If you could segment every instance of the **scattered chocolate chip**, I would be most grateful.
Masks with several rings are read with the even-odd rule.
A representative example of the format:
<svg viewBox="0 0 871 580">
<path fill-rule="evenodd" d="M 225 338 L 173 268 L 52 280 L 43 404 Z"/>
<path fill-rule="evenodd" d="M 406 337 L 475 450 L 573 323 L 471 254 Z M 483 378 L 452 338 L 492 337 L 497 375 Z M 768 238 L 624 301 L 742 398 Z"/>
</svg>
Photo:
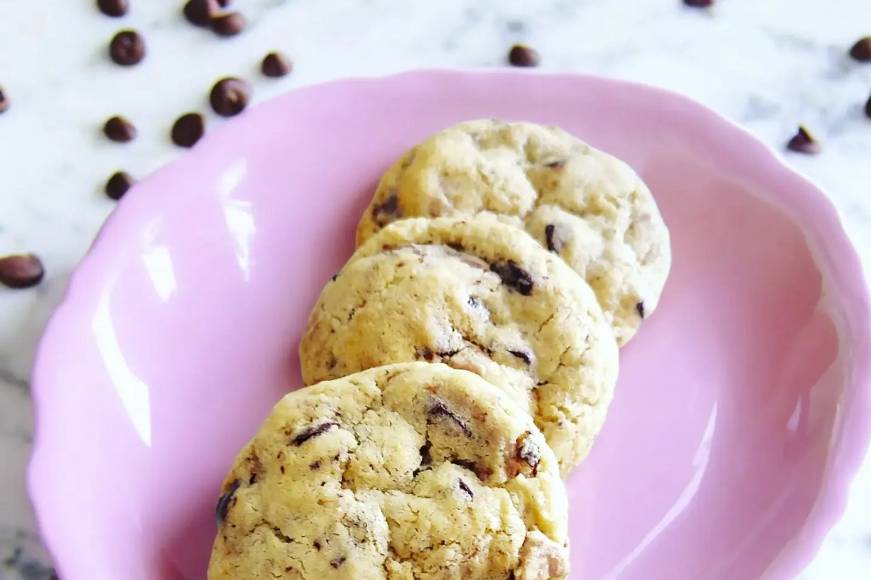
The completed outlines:
<svg viewBox="0 0 871 580">
<path fill-rule="evenodd" d="M 338 423 L 332 422 L 325 422 L 307 428 L 302 431 L 293 438 L 290 442 L 295 446 L 299 446 L 301 445 L 310 439 L 322 435 L 334 427 L 338 427 Z"/>
<path fill-rule="evenodd" d="M 487 467 L 479 465 L 473 461 L 455 458 L 450 462 L 467 469 L 474 473 L 480 481 L 486 481 L 492 474 L 492 470 Z"/>
<path fill-rule="evenodd" d="M 183 7 L 182 11 L 185 18 L 192 24 L 203 27 L 207 27 L 211 24 L 213 17 L 217 15 L 219 11 L 219 6 L 217 0 L 189 0 Z"/>
<path fill-rule="evenodd" d="M 449 358 L 455 355 L 460 352 L 461 349 L 453 349 L 455 350 L 450 350 L 440 351 L 436 353 L 439 357 L 444 358 Z"/>
<path fill-rule="evenodd" d="M 286 544 L 293 543 L 294 540 L 290 537 L 283 533 L 281 529 L 276 526 L 272 526 L 272 531 L 275 537 L 281 542 Z"/>
<path fill-rule="evenodd" d="M 459 478 L 458 481 L 459 488 L 464 492 L 471 498 L 474 498 L 474 493 L 467 483 L 463 479 Z"/>
<path fill-rule="evenodd" d="M 854 43 L 849 52 L 850 56 L 854 59 L 860 62 L 871 62 L 871 35 L 860 39 Z"/>
<path fill-rule="evenodd" d="M 238 35 L 245 27 L 247 22 L 244 16 L 238 12 L 230 12 L 212 18 L 211 25 L 212 30 L 218 35 L 226 37 Z"/>
<path fill-rule="evenodd" d="M 246 82 L 237 78 L 229 77 L 222 79 L 215 83 L 211 90 L 209 98 L 210 103 L 214 111 L 221 116 L 228 117 L 236 115 L 243 111 L 247 105 L 250 97 L 250 87 Z"/>
<path fill-rule="evenodd" d="M 558 253 L 562 250 L 564 243 L 562 239 L 556 234 L 558 234 L 556 226 L 552 224 L 548 224 L 545 228 L 545 234 L 547 249 L 552 252 Z"/>
<path fill-rule="evenodd" d="M 527 431 L 516 439 L 514 456 L 507 459 L 506 466 L 507 475 L 512 478 L 516 477 L 520 473 L 530 473 L 534 476 L 537 475 L 537 469 L 541 459 L 541 451 L 537 444 L 531 440 L 531 433 Z"/>
<path fill-rule="evenodd" d="M 105 186 L 105 192 L 108 197 L 114 200 L 120 200 L 135 182 L 135 180 L 127 173 L 123 171 L 118 171 L 109 178 Z"/>
<path fill-rule="evenodd" d="M 119 17 L 123 16 L 128 12 L 129 6 L 128 0 L 97 0 L 96 4 L 99 10 L 105 15 L 112 17 Z"/>
<path fill-rule="evenodd" d="M 702 8 L 706 8 L 712 6 L 715 0 L 683 0 L 684 4 L 689 7 Z"/>
<path fill-rule="evenodd" d="M 531 439 L 531 433 L 527 431 L 516 440 L 516 451 L 517 457 L 525 462 L 533 471 L 533 475 L 537 475 L 537 468 L 541 459 L 541 451 L 537 444 Z"/>
<path fill-rule="evenodd" d="M 279 52 L 269 52 L 263 59 L 261 63 L 261 71 L 265 76 L 273 78 L 279 78 L 285 76 L 290 73 L 293 67 L 292 62 L 286 56 Z"/>
<path fill-rule="evenodd" d="M 109 53 L 112 60 L 116 63 L 123 66 L 130 66 L 135 65 L 142 61 L 146 53 L 146 49 L 144 39 L 139 33 L 134 30 L 122 30 L 115 35 L 112 39 L 109 46 Z"/>
<path fill-rule="evenodd" d="M 219 524 L 225 521 L 233 498 L 240 485 L 240 481 L 237 479 L 232 482 L 227 490 L 219 499 L 216 508 L 216 512 L 217 520 Z"/>
<path fill-rule="evenodd" d="M 545 164 L 547 168 L 559 170 L 565 167 L 567 161 L 565 159 L 556 160 Z"/>
<path fill-rule="evenodd" d="M 321 466 L 321 461 L 317 460 L 309 464 L 309 468 L 312 470 L 318 470 Z"/>
<path fill-rule="evenodd" d="M 10 105 L 10 101 L 3 91 L 2 87 L 0 87 L 0 113 L 4 113 L 8 109 Z"/>
<path fill-rule="evenodd" d="M 40 259 L 34 254 L 23 254 L 19 255 L 12 255 L 0 258 L 0 283 L 10 288 L 19 289 L 29 288 L 40 283 L 44 276 L 44 268 Z"/>
<path fill-rule="evenodd" d="M 313 547 L 318 551 L 320 551 L 322 546 L 321 547 L 321 543 L 317 540 L 316 539 L 313 543 Z"/>
<path fill-rule="evenodd" d="M 518 264 L 511 259 L 506 262 L 495 262 L 491 264 L 490 269 L 499 276 L 503 284 L 508 286 L 523 295 L 527 296 L 531 295 L 534 285 L 530 274 L 518 266 Z"/>
<path fill-rule="evenodd" d="M 337 274 L 332 275 L 330 279 L 333 282 L 335 282 L 339 276 L 338 272 Z"/>
<path fill-rule="evenodd" d="M 871 118 L 871 97 L 870 95 L 865 105 L 865 113 L 867 117 Z M 2 106 L 0 106 L 0 112 L 2 112 Z"/>
<path fill-rule="evenodd" d="M 431 464 L 432 460 L 430 451 L 431 449 L 431 443 L 427 440 L 424 445 L 420 448 L 419 452 L 421 457 L 421 466 L 427 466 Z"/>
<path fill-rule="evenodd" d="M 531 364 L 531 357 L 529 353 L 523 351 L 519 351 L 509 350 L 508 352 L 512 355 L 524 361 L 527 365 Z"/>
<path fill-rule="evenodd" d="M 510 50 L 508 56 L 508 60 L 511 65 L 517 67 L 537 67 L 540 63 L 540 55 L 536 50 L 524 44 L 515 44 Z"/>
<path fill-rule="evenodd" d="M 416 359 L 423 359 L 431 363 L 434 358 L 434 352 L 430 348 L 426 347 L 419 347 L 415 349 Z"/>
<path fill-rule="evenodd" d="M 461 429 L 465 436 L 472 437 L 472 432 L 462 417 L 461 417 L 451 410 L 443 400 L 433 397 L 432 401 L 428 410 L 429 419 L 428 422 L 431 423 L 433 418 L 444 417 L 450 420 Z"/>
<path fill-rule="evenodd" d="M 177 145 L 184 147 L 191 147 L 203 136 L 205 129 L 205 124 L 204 119 L 200 113 L 187 113 L 178 118 L 175 122 L 171 130 L 171 139 Z"/>
<path fill-rule="evenodd" d="M 465 252 L 465 248 L 463 244 L 458 242 L 448 242 L 446 245 L 453 250 L 457 252 L 461 253 Z"/>
<path fill-rule="evenodd" d="M 398 217 L 400 214 L 398 197 L 396 192 L 391 192 L 388 196 L 382 203 L 374 205 L 372 209 L 373 218 L 379 226 L 385 225 L 390 221 L 390 217 Z"/>
<path fill-rule="evenodd" d="M 342 564 L 346 561 L 346 557 L 345 556 L 341 556 L 336 558 L 330 561 L 331 568 L 332 567 L 336 569 L 337 569 L 342 566 Z"/>
<path fill-rule="evenodd" d="M 644 301 L 641 301 L 636 303 L 636 310 L 639 316 L 643 319 L 645 316 L 645 306 L 643 302 Z"/>
<path fill-rule="evenodd" d="M 106 121 L 103 127 L 103 131 L 106 137 L 112 141 L 121 143 L 130 141 L 136 138 L 137 134 L 136 128 L 129 120 L 122 116 L 113 116 Z"/>
<path fill-rule="evenodd" d="M 820 152 L 821 148 L 819 143 L 809 131 L 804 126 L 799 126 L 797 133 L 788 141 L 787 146 L 790 150 L 801 153 L 808 154 L 816 154 Z"/>
</svg>

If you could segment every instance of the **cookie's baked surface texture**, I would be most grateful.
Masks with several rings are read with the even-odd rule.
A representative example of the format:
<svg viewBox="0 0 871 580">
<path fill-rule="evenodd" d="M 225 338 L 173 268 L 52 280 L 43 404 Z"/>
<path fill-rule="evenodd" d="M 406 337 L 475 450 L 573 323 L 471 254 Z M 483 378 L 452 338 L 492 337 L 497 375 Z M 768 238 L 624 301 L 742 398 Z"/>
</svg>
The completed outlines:
<svg viewBox="0 0 871 580">
<path fill-rule="evenodd" d="M 384 229 L 364 244 L 323 292 L 312 313 L 299 350 L 304 381 L 309 384 L 386 364 L 418 360 L 440 362 L 476 373 L 506 390 L 531 414 L 558 458 L 564 473 L 583 459 L 602 426 L 617 377 L 618 359 L 616 341 L 589 286 L 556 256 L 546 251 L 522 231 L 484 214 L 467 218 L 410 219 L 399 221 Z"/>
<path fill-rule="evenodd" d="M 459 124 L 439 132 L 407 152 L 385 173 L 357 229 L 358 245 L 384 226 L 399 218 L 473 214 L 484 211 L 493 212 L 525 229 L 545 247 L 560 256 L 592 286 L 620 344 L 627 342 L 636 332 L 644 317 L 655 311 L 671 262 L 668 232 L 649 189 L 629 166 L 612 156 L 591 147 L 561 129 L 528 123 L 508 123 L 492 120 L 478 120 Z"/>
<path fill-rule="evenodd" d="M 474 375 L 436 364 L 413 363 L 379 368 L 293 392 L 278 402 L 256 436 L 241 452 L 224 482 L 217 508 L 219 527 L 209 568 L 209 580 L 314 579 L 336 578 L 361 579 L 532 579 L 561 578 L 567 576 L 567 503 L 554 456 L 530 418 L 498 389 Z"/>
</svg>

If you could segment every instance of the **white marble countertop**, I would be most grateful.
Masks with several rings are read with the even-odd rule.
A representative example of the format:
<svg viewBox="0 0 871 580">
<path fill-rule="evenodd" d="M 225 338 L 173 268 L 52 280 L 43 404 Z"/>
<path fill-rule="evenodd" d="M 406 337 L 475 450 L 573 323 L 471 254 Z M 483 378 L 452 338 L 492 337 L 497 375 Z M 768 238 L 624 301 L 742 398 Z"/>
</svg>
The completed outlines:
<svg viewBox="0 0 871 580">
<path fill-rule="evenodd" d="M 438 2 L 370 0 L 235 0 L 235 6 L 249 17 L 250 25 L 238 38 L 222 39 L 187 24 L 180 16 L 181 0 L 130 0 L 132 11 L 119 20 L 100 15 L 92 0 L 0 0 L 0 83 L 13 104 L 0 118 L 0 255 L 32 251 L 44 258 L 48 276 L 39 288 L 0 293 L 0 580 L 49 578 L 51 566 L 39 548 L 25 494 L 23 477 L 31 442 L 31 409 L 28 376 L 36 341 L 72 270 L 114 204 L 100 192 L 107 176 L 119 168 L 141 177 L 184 152 L 168 142 L 168 130 L 175 117 L 189 110 L 207 111 L 206 94 L 213 81 L 226 74 L 239 75 L 253 80 L 256 102 L 301 85 L 347 76 L 383 74 L 417 67 L 502 67 L 509 45 L 525 40 L 541 52 L 543 70 L 588 72 L 651 83 L 682 92 L 733 118 L 778 150 L 803 122 L 823 140 L 823 153 L 813 157 L 784 152 L 787 162 L 817 182 L 832 197 L 868 269 L 871 264 L 871 119 L 864 118 L 862 107 L 871 92 L 871 65 L 856 64 L 845 56 L 852 41 L 871 33 L 870 0 L 720 0 L 713 10 L 687 9 L 677 0 L 545 0 L 442 0 Z M 802 578 L 809 580 L 867 578 L 871 563 L 871 457 L 853 485 L 848 510 Z M 138 67 L 121 68 L 106 58 L 107 40 L 121 27 L 136 27 L 147 38 L 148 56 Z M 110 144 L 99 132 L 103 121 L 117 112 L 128 116 L 139 128 L 139 139 L 127 145 Z M 282 80 L 265 79 L 256 71 L 260 57 L 277 48 L 295 59 L 295 72 Z"/>
</svg>

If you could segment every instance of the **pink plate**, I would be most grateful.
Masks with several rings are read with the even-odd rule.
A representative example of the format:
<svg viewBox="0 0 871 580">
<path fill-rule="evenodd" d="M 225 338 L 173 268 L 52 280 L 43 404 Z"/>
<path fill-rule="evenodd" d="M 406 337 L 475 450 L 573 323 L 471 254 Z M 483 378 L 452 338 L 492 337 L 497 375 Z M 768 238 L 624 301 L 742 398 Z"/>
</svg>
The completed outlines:
<svg viewBox="0 0 871 580">
<path fill-rule="evenodd" d="M 622 354 L 621 379 L 609 421 L 589 461 L 569 478 L 574 578 L 669 579 L 791 578 L 807 563 L 844 507 L 845 493 L 869 438 L 869 303 L 858 260 L 825 196 L 747 133 L 694 102 L 657 89 L 584 76 L 426 71 L 387 78 L 343 81 L 302 89 L 255 108 L 211 133 L 191 153 L 137 185 L 118 207 L 75 274 L 40 346 L 34 376 L 38 434 L 28 480 L 43 536 L 64 580 L 203 579 L 215 526 L 213 513 L 220 482 L 232 459 L 282 392 L 300 384 L 296 349 L 306 317 L 322 286 L 350 254 L 355 224 L 381 172 L 406 148 L 437 129 L 464 119 L 495 117 L 553 123 L 629 161 L 651 185 L 672 232 L 674 265 L 660 308 Z"/>
</svg>

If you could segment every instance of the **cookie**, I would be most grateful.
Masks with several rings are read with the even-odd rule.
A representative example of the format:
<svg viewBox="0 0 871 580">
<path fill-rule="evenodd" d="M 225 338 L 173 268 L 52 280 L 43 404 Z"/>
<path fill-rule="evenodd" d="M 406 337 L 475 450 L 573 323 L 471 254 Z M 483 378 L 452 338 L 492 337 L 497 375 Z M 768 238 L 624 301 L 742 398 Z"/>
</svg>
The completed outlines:
<svg viewBox="0 0 871 580">
<path fill-rule="evenodd" d="M 279 401 L 256 435 L 239 454 L 223 485 L 217 505 L 218 530 L 207 575 L 210 580 L 363 578 L 530 579 L 565 578 L 568 573 L 567 542 L 567 501 L 553 454 L 530 418 L 498 389 L 475 375 L 437 364 L 412 363 L 378 368 L 293 392 Z"/>
<path fill-rule="evenodd" d="M 406 219 L 385 228 L 358 249 L 340 273 L 325 288 L 313 310 L 299 348 L 304 383 L 309 384 L 386 364 L 419 360 L 440 362 L 476 373 L 504 389 L 532 415 L 559 459 L 564 474 L 584 458 L 604 421 L 617 376 L 618 354 L 615 338 L 589 286 L 562 261 L 522 231 L 484 213 L 470 218 Z"/>
<path fill-rule="evenodd" d="M 549 250 L 561 257 L 592 286 L 621 346 L 627 342 L 657 306 L 671 263 L 669 234 L 649 189 L 629 166 L 614 157 L 593 148 L 559 128 L 526 123 L 509 123 L 492 120 L 480 120 L 458 124 L 433 136 L 404 154 L 384 175 L 357 229 L 357 240 L 360 245 L 381 228 L 399 218 L 473 214 L 484 211 L 495 213 L 523 228 Z"/>
</svg>

